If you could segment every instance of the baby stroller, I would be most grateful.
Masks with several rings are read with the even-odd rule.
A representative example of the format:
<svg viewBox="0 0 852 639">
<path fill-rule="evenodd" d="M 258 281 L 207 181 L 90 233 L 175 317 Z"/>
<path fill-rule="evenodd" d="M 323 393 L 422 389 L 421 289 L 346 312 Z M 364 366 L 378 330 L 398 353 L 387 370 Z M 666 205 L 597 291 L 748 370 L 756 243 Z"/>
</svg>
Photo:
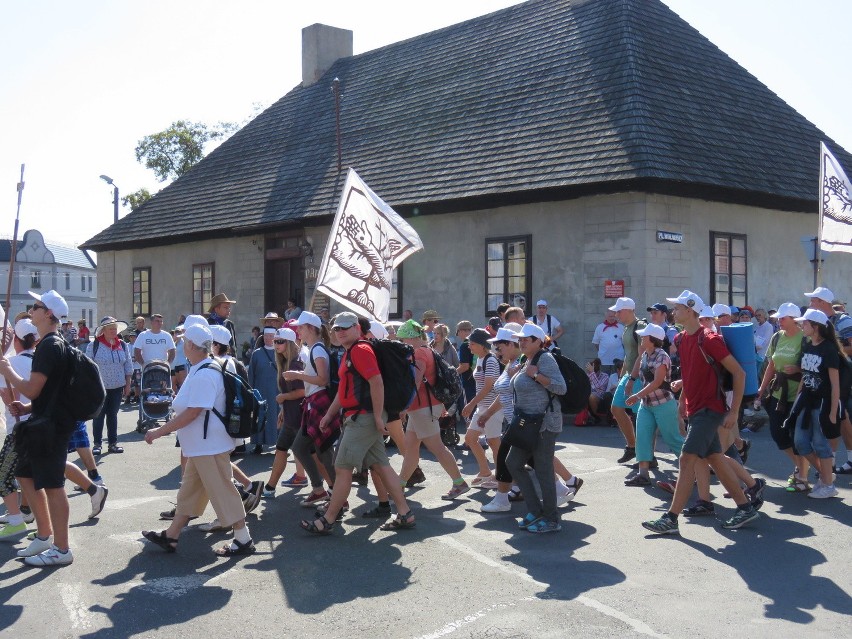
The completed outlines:
<svg viewBox="0 0 852 639">
<path fill-rule="evenodd" d="M 168 421 L 172 413 L 172 408 L 173 391 L 171 381 L 171 371 L 169 363 L 161 360 L 154 360 L 145 364 L 142 368 L 140 386 L 139 417 L 136 429 L 138 433 L 144 433 L 157 425 L 159 421 Z"/>
</svg>

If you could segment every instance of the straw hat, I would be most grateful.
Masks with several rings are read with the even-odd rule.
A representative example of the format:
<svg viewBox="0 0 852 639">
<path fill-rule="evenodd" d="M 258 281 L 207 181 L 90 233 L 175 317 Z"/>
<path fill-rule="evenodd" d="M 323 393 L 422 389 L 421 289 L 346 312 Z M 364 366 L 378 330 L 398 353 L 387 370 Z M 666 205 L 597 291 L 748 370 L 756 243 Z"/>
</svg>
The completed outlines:
<svg viewBox="0 0 852 639">
<path fill-rule="evenodd" d="M 208 311 L 212 313 L 217 305 L 224 303 L 229 303 L 234 304 L 238 303 L 234 300 L 229 299 L 227 295 L 222 293 L 216 295 L 211 299 L 210 304 Z"/>
<path fill-rule="evenodd" d="M 117 325 L 117 332 L 121 333 L 127 329 L 128 325 L 126 322 L 118 320 L 111 316 L 105 316 L 100 322 L 95 331 L 95 338 L 100 337 L 105 327 L 113 325 Z"/>
</svg>

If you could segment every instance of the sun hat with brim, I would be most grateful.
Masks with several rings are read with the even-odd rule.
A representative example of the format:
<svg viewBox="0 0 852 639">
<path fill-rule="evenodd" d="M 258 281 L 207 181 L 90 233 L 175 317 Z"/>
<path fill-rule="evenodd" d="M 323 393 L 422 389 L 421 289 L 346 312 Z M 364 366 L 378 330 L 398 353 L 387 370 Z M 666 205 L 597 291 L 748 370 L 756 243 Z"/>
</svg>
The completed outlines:
<svg viewBox="0 0 852 639">
<path fill-rule="evenodd" d="M 428 310 L 423 313 L 422 318 L 423 323 L 427 320 L 440 320 L 441 318 L 437 311 L 433 310 Z"/>
<path fill-rule="evenodd" d="M 186 328 L 184 339 L 199 347 L 203 347 L 206 342 L 213 342 L 213 336 L 209 326 L 194 324 Z"/>
<path fill-rule="evenodd" d="M 297 338 L 296 333 L 292 329 L 288 328 L 279 328 L 275 335 L 275 339 L 282 339 L 290 341 L 295 342 Z"/>
<path fill-rule="evenodd" d="M 396 334 L 399 339 L 407 339 L 422 338 L 423 336 L 424 327 L 412 319 L 410 319 L 405 322 L 397 329 Z"/>
<path fill-rule="evenodd" d="M 803 316 L 795 318 L 795 321 L 802 322 L 806 320 L 817 324 L 827 325 L 828 319 L 825 313 L 816 309 L 810 308 L 805 311 Z"/>
<path fill-rule="evenodd" d="M 214 342 L 223 345 L 229 345 L 232 337 L 230 332 L 224 325 L 209 325 L 208 328 L 210 330 Z"/>
<path fill-rule="evenodd" d="M 791 302 L 787 302 L 780 305 L 778 311 L 770 315 L 774 319 L 780 319 L 784 317 L 791 317 L 795 319 L 801 315 L 801 311 L 798 305 Z"/>
<path fill-rule="evenodd" d="M 370 332 L 374 338 L 379 339 L 386 339 L 389 334 L 386 328 L 381 323 L 376 320 L 370 320 Z"/>
<path fill-rule="evenodd" d="M 348 312 L 341 312 L 333 318 L 333 327 L 338 328 L 349 328 L 357 324 L 358 324 L 358 317 L 354 313 Z"/>
<path fill-rule="evenodd" d="M 647 336 L 656 338 L 660 340 L 665 340 L 665 333 L 664 328 L 660 326 L 652 323 L 649 323 L 642 329 L 636 331 L 636 336 Z"/>
<path fill-rule="evenodd" d="M 15 334 L 20 340 L 24 340 L 27 335 L 33 335 L 37 338 L 39 337 L 37 328 L 35 326 L 29 318 L 25 318 L 16 322 L 14 329 Z"/>
<path fill-rule="evenodd" d="M 229 299 L 227 295 L 223 293 L 220 293 L 211 298 L 209 306 L 209 312 L 214 312 L 215 307 L 220 304 L 225 303 L 235 304 L 238 303 L 234 300 Z"/>
<path fill-rule="evenodd" d="M 127 329 L 128 325 L 126 322 L 118 320 L 111 316 L 103 317 L 95 331 L 95 338 L 99 337 L 107 326 L 116 325 L 118 333 L 121 333 Z"/>
<path fill-rule="evenodd" d="M 487 348 L 490 347 L 489 340 L 491 336 L 489 334 L 485 329 L 477 328 L 470 333 L 469 340 L 471 343 L 475 343 Z"/>
<path fill-rule="evenodd" d="M 54 290 L 50 290 L 42 294 L 38 294 L 28 290 L 29 295 L 43 304 L 51 313 L 54 317 L 58 319 L 68 314 L 69 310 L 67 303 L 63 297 Z"/>
<path fill-rule="evenodd" d="M 520 331 L 515 333 L 516 337 L 521 338 L 533 337 L 537 338 L 541 341 L 545 341 L 546 335 L 542 328 L 535 324 L 528 322 L 522 326 Z"/>
<path fill-rule="evenodd" d="M 276 327 L 276 328 L 280 328 L 284 323 L 284 319 L 280 317 L 277 313 L 271 312 L 265 315 L 264 317 L 259 319 L 259 323 L 262 325 L 269 323 Z"/>
<path fill-rule="evenodd" d="M 296 321 L 296 326 L 309 325 L 313 326 L 318 329 L 322 327 L 322 322 L 321 318 L 317 315 L 311 312 L 307 311 L 302 311 Z"/>
<path fill-rule="evenodd" d="M 495 337 L 487 341 L 493 343 L 501 341 L 507 341 L 512 342 L 518 344 L 518 338 L 515 330 L 508 328 L 504 326 L 499 328 Z M 519 325 L 518 329 L 522 328 Z"/>
</svg>

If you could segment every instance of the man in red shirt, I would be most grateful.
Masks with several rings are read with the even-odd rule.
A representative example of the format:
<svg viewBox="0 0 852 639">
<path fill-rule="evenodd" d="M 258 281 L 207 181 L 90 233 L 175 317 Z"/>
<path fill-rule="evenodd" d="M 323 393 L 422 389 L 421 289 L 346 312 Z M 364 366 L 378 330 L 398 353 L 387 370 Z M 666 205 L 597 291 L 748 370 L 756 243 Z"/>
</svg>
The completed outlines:
<svg viewBox="0 0 852 639">
<path fill-rule="evenodd" d="M 314 521 L 301 521 L 301 527 L 309 532 L 326 534 L 330 532 L 351 491 L 353 470 L 359 470 L 365 466 L 378 473 L 397 508 L 398 515 L 380 527 L 384 530 L 396 530 L 415 527 L 414 517 L 404 497 L 399 477 L 390 465 L 385 449 L 383 436 L 389 434 L 385 422 L 387 414 L 384 410 L 384 384 L 373 348 L 365 341 L 356 314 L 344 311 L 334 318 L 332 328 L 339 342 L 347 350 L 340 363 L 338 393 L 318 427 L 322 430 L 327 429 L 333 417 L 342 409 L 344 416 L 343 430 L 335 462 L 336 477 L 330 502 L 324 514 Z M 371 401 L 361 404 L 368 392 Z M 363 389 L 362 384 L 367 384 L 369 389 Z"/>
<path fill-rule="evenodd" d="M 657 534 L 678 533 L 678 516 L 686 505 L 692 491 L 696 465 L 704 460 L 712 467 L 720 481 L 738 506 L 735 514 L 721 525 L 728 529 L 738 528 L 758 518 L 759 514 L 742 489 L 736 476 L 725 460 L 717 431 L 719 427 L 731 429 L 736 427 L 745 381 L 745 373 L 729 351 L 721 336 L 704 329 L 699 322 L 699 314 L 705 305 L 699 296 L 685 289 L 678 298 L 668 298 L 674 305 L 674 320 L 685 328 L 678 347 L 681 363 L 683 388 L 679 401 L 680 416 L 689 420 L 689 429 L 680 455 L 679 474 L 670 510 L 658 519 L 643 522 L 643 527 Z M 705 359 L 705 354 L 731 373 L 733 380 L 733 396 L 730 408 L 726 406 L 726 401 L 713 366 Z"/>
</svg>

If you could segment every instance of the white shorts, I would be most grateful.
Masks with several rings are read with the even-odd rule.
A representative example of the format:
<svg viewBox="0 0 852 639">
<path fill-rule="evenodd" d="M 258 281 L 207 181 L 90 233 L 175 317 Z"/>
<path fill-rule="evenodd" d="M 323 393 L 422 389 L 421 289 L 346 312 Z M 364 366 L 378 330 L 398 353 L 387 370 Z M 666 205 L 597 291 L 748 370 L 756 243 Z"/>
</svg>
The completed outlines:
<svg viewBox="0 0 852 639">
<path fill-rule="evenodd" d="M 478 420 L 481 414 L 480 410 L 478 407 L 474 412 L 472 416 L 467 430 L 485 434 L 486 439 L 491 439 L 500 438 L 502 434 L 503 416 L 503 410 L 498 411 L 487 420 L 484 429 L 478 425 Z"/>
</svg>

